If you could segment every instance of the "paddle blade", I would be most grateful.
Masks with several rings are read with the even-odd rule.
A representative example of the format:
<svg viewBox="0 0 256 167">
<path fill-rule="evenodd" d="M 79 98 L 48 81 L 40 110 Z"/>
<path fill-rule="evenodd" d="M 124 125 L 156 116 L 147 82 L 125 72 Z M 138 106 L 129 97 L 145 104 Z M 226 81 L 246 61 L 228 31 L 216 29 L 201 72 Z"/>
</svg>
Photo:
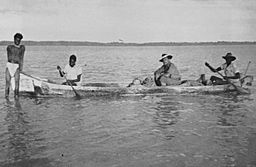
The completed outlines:
<svg viewBox="0 0 256 167">
<path fill-rule="evenodd" d="M 83 98 L 79 95 L 81 94 L 78 94 L 76 91 L 75 93 L 75 97 L 78 101 L 79 100 Z"/>
<path fill-rule="evenodd" d="M 242 94 L 250 94 L 250 92 L 251 94 L 250 89 L 241 87 L 242 86 L 238 86 L 232 83 L 229 84 L 233 86 L 231 87 L 233 87 L 236 92 L 237 90 L 237 93 Z"/>
<path fill-rule="evenodd" d="M 250 94 L 251 93 L 250 90 L 239 86 L 235 88 L 237 89 L 235 90 L 237 90 L 239 94 Z"/>
</svg>

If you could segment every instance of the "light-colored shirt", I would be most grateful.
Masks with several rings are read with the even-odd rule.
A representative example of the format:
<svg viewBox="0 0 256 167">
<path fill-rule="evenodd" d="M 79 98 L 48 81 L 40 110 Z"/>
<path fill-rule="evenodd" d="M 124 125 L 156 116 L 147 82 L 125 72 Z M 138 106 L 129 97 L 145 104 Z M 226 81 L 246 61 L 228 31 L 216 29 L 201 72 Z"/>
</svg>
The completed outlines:
<svg viewBox="0 0 256 167">
<path fill-rule="evenodd" d="M 226 63 L 225 63 L 220 66 L 222 70 L 224 70 L 225 77 L 226 76 L 230 77 L 231 76 L 235 76 L 235 74 L 239 72 L 239 71 L 235 64 L 232 62 L 228 67 Z"/>
<path fill-rule="evenodd" d="M 180 80 L 181 77 L 177 68 L 173 63 L 169 63 L 169 64 L 161 66 L 155 73 L 155 74 L 159 75 L 163 74 L 165 76 L 169 78 L 176 79 Z"/>
<path fill-rule="evenodd" d="M 232 62 L 228 67 L 226 63 L 225 63 L 220 66 L 223 71 L 224 69 L 224 72 L 225 76 L 230 77 L 237 75 L 235 74 L 239 72 L 238 68 L 236 67 L 235 63 Z M 238 79 L 229 79 L 233 82 L 237 82 L 240 80 Z"/>
<path fill-rule="evenodd" d="M 73 80 L 77 79 L 77 76 L 81 74 L 82 74 L 82 68 L 80 66 L 76 65 L 72 67 L 68 64 L 67 64 L 64 69 L 63 71 L 65 74 L 67 79 L 69 80 Z M 76 82 L 78 86 L 82 81 L 82 75 L 80 81 L 81 82 Z"/>
</svg>

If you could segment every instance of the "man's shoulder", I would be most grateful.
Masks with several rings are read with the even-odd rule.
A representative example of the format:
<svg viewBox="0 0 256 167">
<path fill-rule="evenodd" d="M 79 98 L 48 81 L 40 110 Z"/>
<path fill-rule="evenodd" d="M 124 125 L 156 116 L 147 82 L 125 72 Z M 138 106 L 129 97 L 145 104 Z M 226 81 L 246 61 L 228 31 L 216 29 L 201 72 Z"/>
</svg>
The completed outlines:
<svg viewBox="0 0 256 167">
<path fill-rule="evenodd" d="M 237 64 L 233 62 L 232 61 L 228 67 L 226 63 L 222 64 L 224 65 L 228 68 L 229 66 L 229 68 L 233 68 L 236 67 L 234 68 L 238 67 L 235 65 Z"/>
<path fill-rule="evenodd" d="M 76 70 L 81 73 L 82 73 L 82 67 L 80 65 L 76 65 Z"/>
<path fill-rule="evenodd" d="M 223 69 L 227 67 L 227 63 L 225 63 L 227 62 L 223 63 L 220 65 L 221 69 Z"/>
<path fill-rule="evenodd" d="M 232 62 L 231 65 L 236 66 L 236 63 L 234 62 Z"/>
<path fill-rule="evenodd" d="M 7 49 L 17 48 L 19 48 L 14 45 L 9 45 L 8 44 Z M 21 50 L 25 49 L 25 46 L 24 45 L 20 45 L 19 49 L 23 49 Z"/>
<path fill-rule="evenodd" d="M 237 64 L 234 62 L 231 63 L 231 64 L 233 68 L 236 68 L 234 69 L 238 70 Z"/>
<path fill-rule="evenodd" d="M 79 69 L 82 69 L 82 66 L 81 65 L 77 65 L 78 70 Z"/>
<path fill-rule="evenodd" d="M 7 49 L 10 49 L 14 47 L 14 45 L 9 45 L 8 44 Z"/>
<path fill-rule="evenodd" d="M 63 68 L 66 69 L 70 69 L 81 70 L 83 68 L 79 65 L 75 65 L 74 67 L 72 67 L 68 64 Z"/>
<path fill-rule="evenodd" d="M 64 69 L 70 69 L 71 68 L 69 64 L 66 64 L 64 67 Z"/>
<path fill-rule="evenodd" d="M 169 66 L 173 68 L 177 68 L 175 64 L 171 62 L 170 61 L 170 65 Z"/>
<path fill-rule="evenodd" d="M 24 45 L 20 45 L 21 50 L 22 49 L 25 49 L 25 46 Z"/>
</svg>

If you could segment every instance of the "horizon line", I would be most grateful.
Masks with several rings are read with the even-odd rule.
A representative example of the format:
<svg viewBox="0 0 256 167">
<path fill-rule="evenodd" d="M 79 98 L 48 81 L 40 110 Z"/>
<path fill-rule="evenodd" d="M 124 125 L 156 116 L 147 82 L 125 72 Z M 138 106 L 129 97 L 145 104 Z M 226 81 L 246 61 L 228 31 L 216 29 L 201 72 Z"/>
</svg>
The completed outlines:
<svg viewBox="0 0 256 167">
<path fill-rule="evenodd" d="M 231 41 L 226 40 L 216 41 L 179 41 L 181 42 L 175 41 L 157 41 L 139 42 L 127 42 L 121 41 L 123 42 L 117 41 L 102 42 L 96 41 L 91 41 L 73 40 L 22 40 L 22 42 L 72 42 L 89 43 L 100 43 L 107 44 L 111 43 L 128 44 L 137 44 L 154 43 L 255 43 L 256 41 L 256 40 L 253 41 L 249 40 L 237 41 L 239 40 Z M 1 40 L 0 43 L 5 42 L 14 42 L 11 40 Z"/>
</svg>

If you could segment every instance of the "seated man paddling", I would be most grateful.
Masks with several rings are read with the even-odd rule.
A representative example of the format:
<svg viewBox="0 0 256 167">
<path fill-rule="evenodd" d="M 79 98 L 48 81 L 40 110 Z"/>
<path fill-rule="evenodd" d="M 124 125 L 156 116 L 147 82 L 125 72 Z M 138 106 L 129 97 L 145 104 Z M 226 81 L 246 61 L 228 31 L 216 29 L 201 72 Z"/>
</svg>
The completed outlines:
<svg viewBox="0 0 256 167">
<path fill-rule="evenodd" d="M 236 57 L 232 55 L 232 53 L 228 52 L 224 57 L 223 55 L 223 60 L 224 58 L 226 62 L 219 67 L 215 69 L 212 67 L 206 62 L 205 65 L 213 72 L 217 72 L 223 70 L 224 72 L 224 76 L 225 77 L 221 78 L 215 76 L 211 76 L 210 79 L 211 83 L 214 85 L 218 85 L 229 84 L 230 80 L 233 83 L 238 83 L 240 78 L 240 73 L 235 64 L 233 61 L 236 60 Z"/>
<path fill-rule="evenodd" d="M 59 70 L 59 73 L 61 77 L 65 77 L 66 80 L 67 81 L 61 84 L 65 85 L 80 86 L 82 81 L 81 77 L 82 75 L 82 68 L 80 66 L 76 65 L 76 57 L 75 55 L 71 55 L 69 60 L 69 64 L 66 65 L 63 71 L 62 70 L 59 65 L 58 67 L 57 65 L 57 69 Z"/>
<path fill-rule="evenodd" d="M 174 57 L 172 55 L 162 54 L 162 56 L 160 60 L 158 60 L 164 64 L 158 69 L 154 72 L 154 79 L 157 86 L 161 86 L 164 85 L 168 86 L 173 85 L 179 85 L 181 82 L 181 77 L 177 68 L 170 60 Z"/>
</svg>

